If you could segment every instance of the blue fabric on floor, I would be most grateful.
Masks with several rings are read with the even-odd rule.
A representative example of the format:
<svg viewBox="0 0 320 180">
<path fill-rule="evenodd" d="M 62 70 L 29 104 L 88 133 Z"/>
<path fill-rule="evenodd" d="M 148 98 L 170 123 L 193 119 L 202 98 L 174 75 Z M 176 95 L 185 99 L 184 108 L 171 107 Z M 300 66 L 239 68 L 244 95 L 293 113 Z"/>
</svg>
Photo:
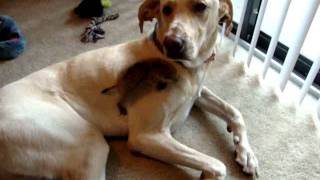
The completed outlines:
<svg viewBox="0 0 320 180">
<path fill-rule="evenodd" d="M 9 16 L 3 15 L 4 16 L 0 16 L 0 60 L 7 60 L 16 58 L 19 55 L 23 52 L 26 44 L 26 42 L 25 38 L 18 27 L 17 26 L 14 20 Z"/>
</svg>

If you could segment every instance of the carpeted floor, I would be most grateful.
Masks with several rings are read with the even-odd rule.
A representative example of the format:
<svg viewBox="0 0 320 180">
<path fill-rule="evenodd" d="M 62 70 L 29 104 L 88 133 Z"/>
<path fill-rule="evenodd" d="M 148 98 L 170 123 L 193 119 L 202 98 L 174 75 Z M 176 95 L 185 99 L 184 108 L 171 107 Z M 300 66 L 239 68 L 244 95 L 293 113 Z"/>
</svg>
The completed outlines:
<svg viewBox="0 0 320 180">
<path fill-rule="evenodd" d="M 252 147 L 256 153 L 260 164 L 260 180 L 280 180 L 284 179 L 293 180 L 315 180 L 320 179 L 320 146 L 319 131 L 313 122 L 311 116 L 298 111 L 294 107 L 280 102 L 271 88 L 263 88 L 260 84 L 257 76 L 247 73 L 240 61 L 230 59 L 222 52 L 212 66 L 212 70 L 206 82 L 212 90 L 239 109 L 243 114 L 248 128 L 248 132 Z M 115 21 L 109 22 L 102 26 L 106 31 L 106 39 L 99 41 L 95 44 L 82 44 L 79 40 L 79 36 L 89 21 L 79 19 L 70 12 L 80 2 L 75 0 L 62 1 L 40 0 L 0 0 L 0 14 L 10 15 L 18 22 L 28 41 L 27 48 L 23 55 L 12 61 L 0 62 L 0 86 L 4 85 L 49 65 L 88 50 L 115 44 L 136 38 L 140 36 L 136 14 L 139 0 L 113 0 L 114 6 L 120 10 L 120 18 Z M 240 167 L 235 163 L 231 135 L 227 133 L 225 125 L 216 117 L 194 109 L 189 119 L 174 135 L 181 142 L 200 151 L 217 158 L 224 162 L 228 169 L 227 180 L 252 179 L 242 174 Z M 200 172 L 183 167 L 170 165 L 151 159 L 134 155 L 129 152 L 125 140 L 109 140 L 111 147 L 111 151 L 106 169 L 107 173 L 107 179 L 150 179 L 154 180 L 177 179 L 195 179 L 199 177 Z"/>
</svg>

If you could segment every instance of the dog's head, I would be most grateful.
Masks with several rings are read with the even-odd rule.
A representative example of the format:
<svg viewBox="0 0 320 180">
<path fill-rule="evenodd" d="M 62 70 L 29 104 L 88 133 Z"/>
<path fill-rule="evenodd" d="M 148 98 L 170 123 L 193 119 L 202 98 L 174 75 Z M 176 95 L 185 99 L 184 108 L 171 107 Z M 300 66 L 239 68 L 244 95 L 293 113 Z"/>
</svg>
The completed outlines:
<svg viewBox="0 0 320 180">
<path fill-rule="evenodd" d="M 232 21 L 232 5 L 231 0 L 144 0 L 139 10 L 139 21 L 141 33 L 143 30 L 143 25 L 144 21 L 152 21 L 152 19 L 156 18 L 158 23 L 156 31 L 156 35 L 159 42 L 163 48 L 165 55 L 172 59 L 178 60 L 188 67 L 195 67 L 201 64 L 211 56 L 215 44 L 217 33 L 218 24 L 225 21 L 230 28 Z"/>
</svg>

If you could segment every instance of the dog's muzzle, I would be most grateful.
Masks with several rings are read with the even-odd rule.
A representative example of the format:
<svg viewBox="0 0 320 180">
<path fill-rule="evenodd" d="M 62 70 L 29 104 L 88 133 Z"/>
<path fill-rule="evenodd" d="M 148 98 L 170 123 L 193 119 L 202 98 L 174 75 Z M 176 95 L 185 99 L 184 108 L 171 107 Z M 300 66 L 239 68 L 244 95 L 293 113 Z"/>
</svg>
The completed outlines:
<svg viewBox="0 0 320 180">
<path fill-rule="evenodd" d="M 185 40 L 180 37 L 176 36 L 166 36 L 163 42 L 163 46 L 164 46 L 166 54 L 169 58 L 176 59 L 184 59 L 185 57 Z"/>
</svg>

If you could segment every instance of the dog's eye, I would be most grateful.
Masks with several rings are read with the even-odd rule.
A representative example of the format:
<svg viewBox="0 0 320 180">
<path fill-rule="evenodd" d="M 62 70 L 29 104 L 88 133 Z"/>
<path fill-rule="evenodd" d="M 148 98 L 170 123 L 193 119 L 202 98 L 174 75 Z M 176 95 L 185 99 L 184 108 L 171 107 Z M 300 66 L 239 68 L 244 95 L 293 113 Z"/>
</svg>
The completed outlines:
<svg viewBox="0 0 320 180">
<path fill-rule="evenodd" d="M 207 5 L 206 4 L 199 2 L 201 3 L 198 3 L 194 4 L 192 8 L 193 12 L 197 13 L 201 13 L 205 11 L 207 9 Z"/>
<path fill-rule="evenodd" d="M 173 11 L 172 7 L 171 7 L 168 5 L 167 5 L 163 7 L 162 11 L 164 15 L 169 16 L 171 15 Z"/>
</svg>

